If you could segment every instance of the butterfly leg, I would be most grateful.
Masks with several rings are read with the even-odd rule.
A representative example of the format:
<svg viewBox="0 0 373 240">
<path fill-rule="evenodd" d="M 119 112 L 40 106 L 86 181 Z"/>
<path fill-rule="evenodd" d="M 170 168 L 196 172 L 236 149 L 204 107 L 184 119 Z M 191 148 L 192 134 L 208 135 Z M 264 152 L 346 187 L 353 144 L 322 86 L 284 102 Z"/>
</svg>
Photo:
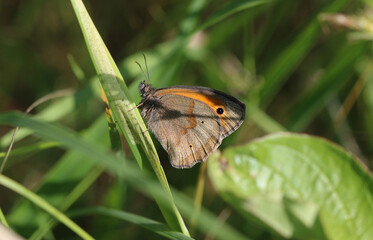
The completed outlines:
<svg viewBox="0 0 373 240">
<path fill-rule="evenodd" d="M 133 111 L 135 109 L 143 105 L 144 103 L 145 102 L 141 102 L 133 108 L 129 110 L 129 112 Z"/>
</svg>

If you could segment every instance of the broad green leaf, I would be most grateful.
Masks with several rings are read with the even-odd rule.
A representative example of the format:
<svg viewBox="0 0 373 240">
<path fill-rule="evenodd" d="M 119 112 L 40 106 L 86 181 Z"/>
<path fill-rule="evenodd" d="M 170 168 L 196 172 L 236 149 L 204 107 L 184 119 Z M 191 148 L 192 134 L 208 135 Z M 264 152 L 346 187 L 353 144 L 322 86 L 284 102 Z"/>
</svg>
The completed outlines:
<svg viewBox="0 0 373 240">
<path fill-rule="evenodd" d="M 213 184 L 224 199 L 241 213 L 250 219 L 254 219 L 271 228 L 281 235 L 288 238 L 301 238 L 312 237 L 318 239 L 373 239 L 373 184 L 372 177 L 358 160 L 343 149 L 330 142 L 323 139 L 306 135 L 279 133 L 252 142 L 246 145 L 229 149 L 220 156 L 216 154 L 208 160 L 208 171 Z"/>
</svg>

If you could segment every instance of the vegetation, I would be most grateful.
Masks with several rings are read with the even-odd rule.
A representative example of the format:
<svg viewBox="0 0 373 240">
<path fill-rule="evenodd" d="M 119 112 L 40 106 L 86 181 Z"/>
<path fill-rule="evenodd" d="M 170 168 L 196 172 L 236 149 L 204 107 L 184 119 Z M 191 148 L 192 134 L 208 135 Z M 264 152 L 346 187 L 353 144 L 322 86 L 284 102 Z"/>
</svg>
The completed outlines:
<svg viewBox="0 0 373 240">
<path fill-rule="evenodd" d="M 143 2 L 115 1 L 109 2 L 80 0 L 43 2 L 30 0 L 3 4 L 1 23 L 3 32 L 0 39 L 1 86 L 0 121 L 1 130 L 0 221 L 19 235 L 31 239 L 131 239 L 373 239 L 373 184 L 371 172 L 373 149 L 373 68 L 372 51 L 373 29 L 373 4 L 369 1 L 291 1 L 251 0 L 229 1 L 153 1 Z M 223 141 L 222 146 L 205 163 L 183 170 L 172 168 L 165 153 L 157 141 L 153 142 L 137 110 L 132 110 L 140 100 L 137 84 L 145 78 L 135 61 L 142 62 L 144 53 L 147 57 L 151 84 L 157 88 L 174 85 L 196 85 L 212 87 L 235 96 L 247 104 L 246 120 L 236 132 Z M 19 126 L 10 155 L 6 157 L 14 129 Z M 110 109 L 105 115 L 105 105 L 101 99 L 108 102 Z"/>
</svg>

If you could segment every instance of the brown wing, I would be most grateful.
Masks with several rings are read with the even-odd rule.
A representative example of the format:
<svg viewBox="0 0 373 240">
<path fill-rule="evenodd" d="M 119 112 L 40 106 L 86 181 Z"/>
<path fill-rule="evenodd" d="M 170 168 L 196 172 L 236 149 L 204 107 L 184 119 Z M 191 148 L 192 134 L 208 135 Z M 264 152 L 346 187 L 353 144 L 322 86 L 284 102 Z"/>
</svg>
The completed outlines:
<svg viewBox="0 0 373 240">
<path fill-rule="evenodd" d="M 172 86 L 174 87 L 159 89 L 156 91 L 155 96 L 159 97 L 169 95 L 177 95 L 195 99 L 204 103 L 211 107 L 220 119 L 221 125 L 223 129 L 222 136 L 224 138 L 231 134 L 241 126 L 245 117 L 245 104 L 240 101 L 234 97 L 219 91 L 210 88 L 197 86 Z"/>
<path fill-rule="evenodd" d="M 157 138 L 163 147 L 169 154 L 171 163 L 176 168 L 190 168 L 198 162 L 204 161 L 221 143 L 223 130 L 222 129 L 220 120 L 214 110 L 202 102 L 190 98 L 177 95 L 163 95 L 157 106 L 150 114 L 148 122 L 151 130 Z"/>
</svg>

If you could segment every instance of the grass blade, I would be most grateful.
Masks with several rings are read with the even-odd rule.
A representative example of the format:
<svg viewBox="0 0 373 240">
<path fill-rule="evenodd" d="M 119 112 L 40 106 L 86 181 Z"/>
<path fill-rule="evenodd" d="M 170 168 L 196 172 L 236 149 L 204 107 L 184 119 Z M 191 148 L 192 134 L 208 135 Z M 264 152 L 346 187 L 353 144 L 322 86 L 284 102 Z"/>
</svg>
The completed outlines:
<svg viewBox="0 0 373 240">
<path fill-rule="evenodd" d="M 294 39 L 289 45 L 286 49 L 275 58 L 269 67 L 265 70 L 264 75 L 265 81 L 262 87 L 258 91 L 258 100 L 264 105 L 268 104 L 274 96 L 280 89 L 286 80 L 292 72 L 306 55 L 316 40 L 316 38 L 320 32 L 319 20 L 315 16 L 310 22 Z M 336 11 L 345 5 L 346 0 L 337 0 L 339 1 L 334 1 L 325 6 L 320 12 L 325 12 Z"/>
<path fill-rule="evenodd" d="M 95 238 L 92 237 L 65 215 L 47 202 L 42 198 L 32 192 L 20 184 L 5 176 L 0 173 L 0 184 L 14 191 L 28 199 L 38 206 L 58 219 L 58 220 L 69 228 L 82 238 L 92 240 Z"/>
<path fill-rule="evenodd" d="M 123 211 L 121 211 L 114 209 L 109 209 L 101 207 L 95 207 L 93 208 L 89 208 L 72 211 L 69 215 L 73 217 L 77 216 L 88 215 L 93 215 L 91 214 L 98 215 L 107 216 L 127 221 L 140 226 L 144 228 L 154 232 L 169 239 L 191 240 L 191 238 L 179 232 L 173 231 L 167 226 L 162 223 L 134 214 Z"/>
<path fill-rule="evenodd" d="M 81 27 L 86 43 L 99 78 L 106 95 L 115 120 L 117 121 L 119 128 L 126 139 L 128 144 L 140 167 L 152 172 L 142 158 L 136 143 L 140 143 L 158 179 L 165 190 L 165 194 L 169 197 L 167 205 L 171 206 L 171 211 L 156 198 L 155 198 L 169 226 L 173 229 L 182 231 L 184 234 L 189 235 L 188 231 L 174 203 L 165 174 L 161 165 L 156 151 L 149 134 L 146 130 L 145 125 L 137 109 L 130 111 L 136 106 L 129 98 L 129 93 L 121 75 L 92 21 L 81 0 L 71 0 Z"/>
</svg>

